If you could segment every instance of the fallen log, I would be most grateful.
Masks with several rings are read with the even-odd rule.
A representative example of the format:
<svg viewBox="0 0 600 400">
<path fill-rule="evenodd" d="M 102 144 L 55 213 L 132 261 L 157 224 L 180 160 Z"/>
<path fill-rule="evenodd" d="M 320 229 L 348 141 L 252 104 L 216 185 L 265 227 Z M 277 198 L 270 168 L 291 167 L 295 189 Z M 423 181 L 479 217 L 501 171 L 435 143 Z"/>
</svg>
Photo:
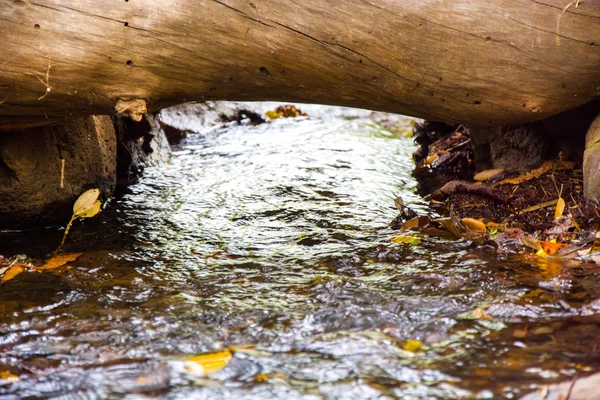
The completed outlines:
<svg viewBox="0 0 600 400">
<path fill-rule="evenodd" d="M 91 0 L 5 0 L 0 10 L 0 131 L 50 123 L 71 116 L 114 114 L 118 101 L 145 100 L 150 111 L 189 101 L 220 100 L 280 100 L 353 106 L 406 114 L 433 120 L 492 126 L 542 119 L 600 97 L 600 2 L 559 0 L 466 0 L 448 1 L 352 0 L 341 2 L 314 0 L 295 2 L 280 0 L 159 0 L 115 0 L 110 2 Z"/>
</svg>

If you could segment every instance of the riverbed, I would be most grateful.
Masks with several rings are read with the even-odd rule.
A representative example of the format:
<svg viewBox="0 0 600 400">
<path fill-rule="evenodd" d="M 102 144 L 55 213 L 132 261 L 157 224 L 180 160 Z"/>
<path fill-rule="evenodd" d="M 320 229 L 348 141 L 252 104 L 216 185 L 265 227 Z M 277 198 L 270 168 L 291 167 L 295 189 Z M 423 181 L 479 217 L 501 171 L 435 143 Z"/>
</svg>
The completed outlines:
<svg viewBox="0 0 600 400">
<path fill-rule="evenodd" d="M 389 223 L 396 215 L 394 199 L 398 194 L 418 213 L 427 214 L 427 203 L 415 193 L 417 184 L 411 175 L 415 145 L 402 131 L 390 131 L 375 123 L 366 111 L 308 106 L 308 117 L 282 118 L 255 127 L 231 122 L 188 137 L 175 147 L 170 163 L 147 169 L 138 183 L 123 190 L 98 216 L 75 224 L 63 250 L 84 253 L 65 267 L 45 272 L 25 272 L 0 286 L 0 368 L 14 377 L 0 381 L 0 398 L 122 399 L 462 399 L 515 398 L 547 383 L 566 380 L 599 367 L 598 337 L 600 333 L 592 301 L 600 296 L 596 266 L 563 269 L 518 255 L 500 254 L 493 248 L 476 248 L 468 241 L 422 237 L 410 243 L 394 243 Z M 59 244 L 63 231 L 54 226 L 34 230 L 0 233 L 0 254 L 42 257 Z M 208 374 L 190 366 L 190 357 L 227 350 L 232 357 Z"/>
</svg>

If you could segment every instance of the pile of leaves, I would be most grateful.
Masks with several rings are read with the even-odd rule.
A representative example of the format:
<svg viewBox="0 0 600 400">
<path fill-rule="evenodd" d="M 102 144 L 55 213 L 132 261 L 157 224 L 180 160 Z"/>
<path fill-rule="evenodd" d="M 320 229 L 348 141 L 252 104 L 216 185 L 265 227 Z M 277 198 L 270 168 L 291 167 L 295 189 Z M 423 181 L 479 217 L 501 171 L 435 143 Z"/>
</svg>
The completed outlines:
<svg viewBox="0 0 600 400">
<path fill-rule="evenodd" d="M 424 196 L 430 200 L 430 215 L 414 216 L 401 201 L 395 201 L 400 213 L 392 223 L 392 227 L 401 231 L 394 241 L 417 244 L 423 235 L 465 239 L 479 246 L 490 246 L 502 251 L 533 253 L 542 257 L 576 258 L 583 261 L 600 262 L 600 210 L 597 204 L 585 200 L 583 193 L 583 173 L 581 165 L 562 159 L 560 153 L 556 160 L 548 161 L 524 174 L 510 173 L 500 169 L 488 170 L 475 174 L 471 141 L 467 129 L 461 126 L 438 125 L 434 130 L 431 125 L 417 136 L 421 141 L 421 149 L 415 157 L 417 161 L 415 177 L 429 179 L 433 176 L 438 177 L 435 183 L 427 182 L 428 188 L 435 187 Z"/>
</svg>

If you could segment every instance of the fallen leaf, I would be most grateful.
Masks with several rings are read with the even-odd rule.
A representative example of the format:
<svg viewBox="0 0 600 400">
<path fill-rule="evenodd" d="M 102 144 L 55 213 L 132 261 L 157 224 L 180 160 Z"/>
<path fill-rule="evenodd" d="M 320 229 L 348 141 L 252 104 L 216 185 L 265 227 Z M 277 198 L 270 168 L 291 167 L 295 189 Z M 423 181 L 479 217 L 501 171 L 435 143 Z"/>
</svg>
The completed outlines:
<svg viewBox="0 0 600 400">
<path fill-rule="evenodd" d="M 561 197 L 559 197 L 557 201 L 556 207 L 555 210 L 555 215 L 554 217 L 555 219 L 561 217 L 563 214 L 566 204 L 565 205 L 565 200 Z"/>
<path fill-rule="evenodd" d="M 45 264 L 41 266 L 34 266 L 33 269 L 38 270 L 48 270 L 57 268 L 62 266 L 69 262 L 74 261 L 82 255 L 82 253 L 59 253 L 61 254 L 56 254 L 48 260 L 47 260 Z"/>
<path fill-rule="evenodd" d="M 476 219 L 466 217 L 461 220 L 462 224 L 469 229 L 473 231 L 477 231 L 481 232 L 486 231 L 486 225 L 482 222 Z"/>
<path fill-rule="evenodd" d="M 273 120 L 281 117 L 282 115 L 272 110 L 265 112 L 266 117 L 270 119 L 271 120 Z"/>
<path fill-rule="evenodd" d="M 409 339 L 402 345 L 403 349 L 414 353 L 415 352 L 419 351 L 424 345 L 423 343 L 417 340 Z"/>
<path fill-rule="evenodd" d="M 562 243 L 558 243 L 550 241 L 551 242 L 545 241 L 539 241 L 540 248 L 548 255 L 551 255 L 556 254 L 559 250 L 563 248 L 568 247 L 568 245 Z"/>
<path fill-rule="evenodd" d="M 94 216 L 100 212 L 102 204 L 100 200 L 96 200 L 94 204 L 88 209 L 84 212 L 77 215 L 81 218 L 90 218 Z"/>
<path fill-rule="evenodd" d="M 539 177 L 553 168 L 553 161 L 546 161 L 539 167 L 517 177 L 509 179 L 506 179 L 497 183 L 497 185 L 506 184 L 511 184 L 516 185 L 526 181 L 534 179 Z"/>
<path fill-rule="evenodd" d="M 12 266 L 6 271 L 2 277 L 2 282 L 4 282 L 8 281 L 12 279 L 16 276 L 24 271 L 23 267 L 20 265 L 16 265 Z"/>
<path fill-rule="evenodd" d="M 433 154 L 426 159 L 425 163 L 429 165 L 430 165 L 439 157 L 438 154 Z"/>
<path fill-rule="evenodd" d="M 97 189 L 91 189 L 85 192 L 79 196 L 75 203 L 73 207 L 73 211 L 74 215 L 79 216 L 86 213 L 86 212 L 94 207 L 97 200 L 100 194 L 100 190 L 96 188 Z"/>
<path fill-rule="evenodd" d="M 392 238 L 391 241 L 394 243 L 408 243 L 414 245 L 418 245 L 421 241 L 421 239 L 415 236 L 405 235 L 400 235 L 402 236 L 397 236 Z"/>
<path fill-rule="evenodd" d="M 486 313 L 484 309 L 480 307 L 478 307 L 472 311 L 472 315 L 475 319 L 484 320 L 493 320 L 494 318 L 490 315 L 487 313 Z"/>
<path fill-rule="evenodd" d="M 20 379 L 19 376 L 14 374 L 7 371 L 0 371 L 0 380 L 2 380 L 8 382 L 14 382 L 19 380 Z"/>
<path fill-rule="evenodd" d="M 481 182 L 487 181 L 499 175 L 504 172 L 504 169 L 499 168 L 501 169 L 491 169 L 483 171 L 480 172 L 474 175 L 473 180 Z"/>
<path fill-rule="evenodd" d="M 553 200 L 545 202 L 544 202 L 524 209 L 518 212 L 518 214 L 521 214 L 533 211 L 550 206 L 557 204 L 557 200 Z"/>
<path fill-rule="evenodd" d="M 230 349 L 226 349 L 222 351 L 198 355 L 187 358 L 185 367 L 188 371 L 197 375 L 206 376 L 218 371 L 228 365 L 232 358 L 232 353 Z"/>
<path fill-rule="evenodd" d="M 541 246 L 540 247 L 536 253 L 536 255 L 543 258 L 547 258 L 548 256 L 548 255 Z"/>
<path fill-rule="evenodd" d="M 419 217 L 416 217 L 412 219 L 408 221 L 407 221 L 402 225 L 402 229 L 405 230 L 409 230 L 414 229 L 419 227 Z"/>
</svg>

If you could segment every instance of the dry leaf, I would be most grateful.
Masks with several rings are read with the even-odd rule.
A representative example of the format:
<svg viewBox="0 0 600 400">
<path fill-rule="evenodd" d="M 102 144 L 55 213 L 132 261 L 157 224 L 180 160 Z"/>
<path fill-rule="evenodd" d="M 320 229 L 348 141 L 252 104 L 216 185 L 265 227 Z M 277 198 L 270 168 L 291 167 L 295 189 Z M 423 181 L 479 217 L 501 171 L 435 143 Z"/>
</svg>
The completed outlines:
<svg viewBox="0 0 600 400">
<path fill-rule="evenodd" d="M 474 175 L 473 180 L 481 182 L 487 181 L 495 177 L 504 172 L 504 170 L 500 168 L 501 169 L 491 169 L 483 171 L 480 172 Z"/>
<path fill-rule="evenodd" d="M 482 232 L 486 230 L 486 225 L 482 222 L 473 218 L 467 218 L 462 218 L 461 222 L 464 226 L 473 231 L 477 231 Z"/>
<path fill-rule="evenodd" d="M 73 212 L 75 216 L 80 216 L 88 211 L 94 207 L 97 200 L 100 194 L 100 190 L 96 188 L 97 189 L 91 189 L 85 192 L 81 195 L 79 197 L 75 203 L 73 207 Z"/>
<path fill-rule="evenodd" d="M 232 353 L 230 349 L 226 349 L 222 351 L 194 356 L 187 358 L 185 368 L 192 373 L 203 376 L 208 376 L 213 373 L 218 371 L 228 365 L 232 358 Z"/>
<path fill-rule="evenodd" d="M 504 180 L 497 183 L 498 185 L 505 184 L 511 184 L 516 185 L 526 181 L 534 179 L 539 177 L 553 168 L 553 161 L 546 161 L 539 167 L 517 177 L 509 179 Z"/>
<path fill-rule="evenodd" d="M 77 215 L 81 218 L 89 218 L 94 216 L 100 212 L 101 206 L 102 204 L 100 200 L 96 200 L 94 204 L 88 209 L 84 212 Z"/>
<path fill-rule="evenodd" d="M 557 201 L 556 207 L 555 210 L 555 215 L 554 217 L 555 219 L 560 217 L 563 215 L 566 204 L 564 199 L 561 197 L 559 197 Z"/>
<path fill-rule="evenodd" d="M 82 253 L 60 253 L 62 254 L 57 254 L 50 258 L 44 265 L 40 266 L 34 266 L 33 268 L 36 270 L 48 270 L 57 268 L 62 266 L 71 261 L 74 261 L 82 255 Z"/>
<path fill-rule="evenodd" d="M 2 282 L 4 282 L 8 281 L 12 279 L 16 276 L 24 271 L 23 267 L 20 265 L 15 265 L 8 268 L 8 269 L 4 274 L 2 277 Z"/>
</svg>

